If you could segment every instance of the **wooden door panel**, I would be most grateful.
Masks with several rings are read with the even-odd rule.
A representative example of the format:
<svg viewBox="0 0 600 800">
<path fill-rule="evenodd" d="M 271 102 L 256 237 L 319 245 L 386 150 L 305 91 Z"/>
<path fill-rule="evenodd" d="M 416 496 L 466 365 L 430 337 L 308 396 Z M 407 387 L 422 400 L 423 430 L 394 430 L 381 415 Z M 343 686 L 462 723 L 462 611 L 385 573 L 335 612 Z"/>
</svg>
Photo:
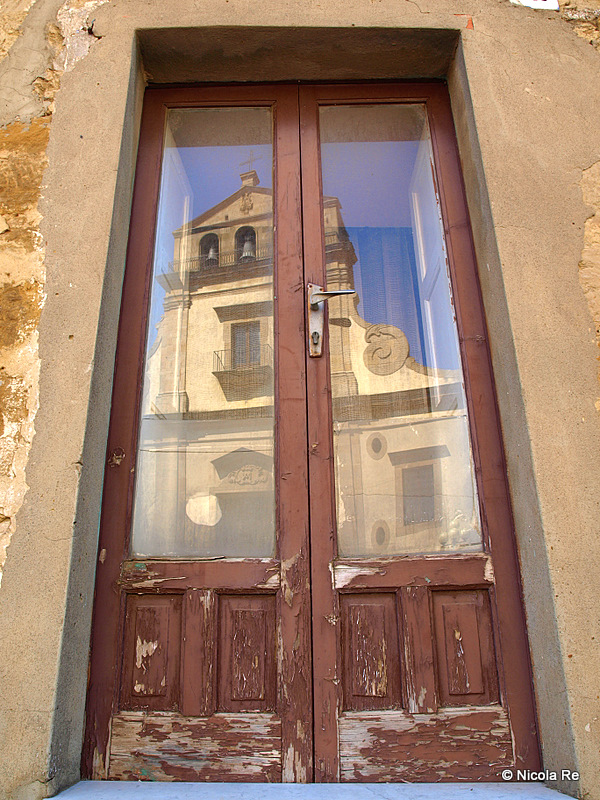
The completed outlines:
<svg viewBox="0 0 600 800">
<path fill-rule="evenodd" d="M 259 590 L 277 591 L 280 585 L 280 565 L 276 559 L 228 559 L 198 562 L 188 561 L 125 560 L 118 583 L 124 591 L 174 591 L 181 590 L 183 585 L 196 590 L 207 589 L 237 592 L 250 585 Z"/>
<path fill-rule="evenodd" d="M 432 592 L 438 668 L 438 682 L 441 705 L 488 705 L 499 701 L 496 657 L 493 640 L 489 595 L 487 591 L 457 591 L 453 592 Z"/>
<path fill-rule="evenodd" d="M 181 682 L 181 711 L 186 716 L 199 716 L 206 717 L 211 715 L 216 711 L 215 688 L 216 631 L 216 592 L 212 589 L 200 590 L 196 588 L 186 590 L 184 597 L 184 625 L 182 646 L 183 652 Z"/>
<path fill-rule="evenodd" d="M 275 711 L 277 703 L 275 659 L 276 595 L 231 595 L 192 589 L 182 595 L 128 595 L 124 646 L 124 669 L 120 709 L 112 719 L 109 779 L 194 780 L 269 781 L 281 779 L 281 718 Z M 181 672 L 177 656 L 179 642 L 183 642 L 184 656 Z"/>
<path fill-rule="evenodd" d="M 178 708 L 180 695 L 179 674 L 181 632 L 181 595 L 156 596 L 152 595 L 129 595 L 126 599 L 123 678 L 121 688 L 121 708 L 165 711 Z"/>
<path fill-rule="evenodd" d="M 276 706 L 276 659 L 275 646 L 276 612 L 275 595 L 219 596 L 219 622 L 217 662 L 218 712 L 255 711 L 273 711 Z"/>
<path fill-rule="evenodd" d="M 396 596 L 392 593 L 363 594 L 343 594 L 340 599 L 343 672 L 343 685 L 344 710 L 386 709 L 400 707 L 402 703 Z"/>
<path fill-rule="evenodd" d="M 461 556 L 432 556 L 425 558 L 370 559 L 366 560 L 337 558 L 332 566 L 333 584 L 336 591 L 346 591 L 356 589 L 381 589 L 392 586 L 429 587 L 452 587 L 460 585 L 475 585 L 490 586 L 494 584 L 494 572 L 489 554 L 482 553 Z"/>
<path fill-rule="evenodd" d="M 508 714 L 504 708 L 495 705 L 489 707 L 440 709 L 436 714 L 412 715 L 401 711 L 375 712 L 344 712 L 339 720 L 340 752 L 340 780 L 351 782 L 432 782 L 454 780 L 496 780 L 501 769 L 515 764 Z"/>
<path fill-rule="evenodd" d="M 363 579 L 358 574 L 360 567 L 354 563 L 353 588 L 368 578 L 370 592 L 347 589 L 339 594 L 342 613 L 342 645 L 344 664 L 339 732 L 340 779 L 357 781 L 482 779 L 494 780 L 497 770 L 515 763 L 507 709 L 499 703 L 497 662 L 493 639 L 489 594 L 489 588 L 449 589 L 430 580 L 422 586 L 391 587 L 385 570 L 363 562 Z M 391 676 L 397 676 L 399 683 L 396 694 L 386 687 Z M 414 574 L 424 573 L 428 560 L 422 559 L 423 564 L 412 564 Z M 360 636 L 360 627 L 370 622 L 373 627 L 367 636 Z M 362 654 L 368 640 L 370 656 Z M 486 559 L 479 557 L 480 567 Z M 473 557 L 466 561 L 473 566 Z"/>
<path fill-rule="evenodd" d="M 402 619 L 405 686 L 406 710 L 412 714 L 436 712 L 438 708 L 437 685 L 435 678 L 435 666 L 434 643 L 430 606 L 431 595 L 427 586 L 404 586 L 399 590 Z"/>
<path fill-rule="evenodd" d="M 507 711 L 498 702 L 497 668 L 492 635 L 488 590 L 441 590 L 431 586 L 404 587 L 392 593 L 384 575 L 376 576 L 381 592 L 341 592 L 343 679 L 341 688 L 343 712 L 339 714 L 340 760 L 340 780 L 349 781 L 425 780 L 494 778 L 494 771 L 515 762 Z M 388 684 L 397 679 L 397 688 Z M 370 624 L 367 635 L 362 631 Z"/>
<path fill-rule="evenodd" d="M 206 719 L 175 714 L 165 714 L 122 711 L 113 716 L 111 730 L 110 770 L 107 777 L 114 780 L 222 781 L 245 782 L 276 782 L 281 780 L 282 772 L 281 748 L 281 721 L 276 714 L 266 713 L 217 714 Z"/>
</svg>

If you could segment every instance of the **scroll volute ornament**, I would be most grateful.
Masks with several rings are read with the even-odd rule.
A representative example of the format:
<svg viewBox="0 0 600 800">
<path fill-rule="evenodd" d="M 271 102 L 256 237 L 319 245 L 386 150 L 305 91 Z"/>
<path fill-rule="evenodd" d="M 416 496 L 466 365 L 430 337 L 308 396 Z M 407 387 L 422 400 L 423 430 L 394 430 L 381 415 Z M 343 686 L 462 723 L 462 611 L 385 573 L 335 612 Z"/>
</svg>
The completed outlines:
<svg viewBox="0 0 600 800">
<path fill-rule="evenodd" d="M 365 339 L 367 346 L 363 354 L 364 363 L 371 372 L 377 375 L 390 375 L 402 368 L 409 354 L 409 343 L 404 333 L 395 326 L 383 324 L 369 325 L 365 333 Z"/>
</svg>

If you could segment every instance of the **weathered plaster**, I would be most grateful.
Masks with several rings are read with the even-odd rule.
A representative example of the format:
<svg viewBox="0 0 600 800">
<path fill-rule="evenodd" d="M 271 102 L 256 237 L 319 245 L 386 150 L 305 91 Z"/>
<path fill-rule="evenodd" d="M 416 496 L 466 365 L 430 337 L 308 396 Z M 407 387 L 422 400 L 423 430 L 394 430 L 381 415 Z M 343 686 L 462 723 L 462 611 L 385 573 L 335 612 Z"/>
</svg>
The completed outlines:
<svg viewBox="0 0 600 800">
<path fill-rule="evenodd" d="M 76 4 L 37 0 L 37 4 L 15 2 L 0 20 L 0 172 L 0 307 L 2 311 L 0 330 L 0 578 L 10 540 L 16 529 L 16 514 L 22 506 L 27 491 L 26 470 L 35 428 L 34 423 L 39 404 L 39 376 L 38 325 L 45 298 L 46 278 L 44 261 L 45 247 L 39 228 L 41 216 L 37 206 L 41 196 L 43 174 L 48 162 L 46 155 L 54 97 L 59 87 L 62 73 L 76 64 L 76 58 L 59 60 L 77 34 L 66 23 L 80 11 L 71 12 L 71 6 Z M 10 694 L 11 680 L 18 679 L 19 669 L 13 673 L 15 651 L 28 641 L 24 630 L 20 640 L 0 666 L 4 696 L 11 701 L 3 709 L 1 726 L 9 736 L 3 743 L 5 753 L 28 752 L 26 760 L 10 757 L 12 774 L 8 789 L 16 800 L 31 800 L 48 795 L 52 770 L 48 768 L 48 750 L 41 745 L 53 714 L 53 702 L 43 703 L 30 686 L 24 708 Z M 0 797 L 7 788 L 3 776 L 0 786 Z M 55 17 L 58 9 L 63 13 L 60 20 Z"/>
<path fill-rule="evenodd" d="M 64 46 L 54 60 L 54 68 L 62 72 L 72 70 L 77 62 L 86 56 L 95 39 L 102 37 L 94 31 L 93 14 L 96 8 L 110 0 L 72 0 L 66 3 L 58 10 L 57 17 L 61 33 L 64 39 Z"/>
<path fill-rule="evenodd" d="M 56 41 L 47 35 L 47 27 L 56 22 L 56 13 L 62 4 L 62 0 L 36 0 L 28 12 L 15 36 L 11 36 L 12 43 L 0 65 L 0 126 L 6 126 L 17 120 L 28 123 L 33 119 L 47 114 L 51 100 L 42 96 L 33 90 L 34 84 L 39 78 L 43 78 L 55 54 Z M 5 29 L 6 20 L 4 18 L 2 28 Z M 8 31 L 13 31 L 10 22 Z"/>
<path fill-rule="evenodd" d="M 0 328 L 0 373 L 3 389 L 0 394 L 0 511 L 3 521 L 0 525 L 0 575 L 10 537 L 15 529 L 15 516 L 22 503 L 26 491 L 25 468 L 34 430 L 34 420 L 38 402 L 38 382 L 37 328 L 44 298 L 43 252 L 38 229 L 39 215 L 37 208 L 43 170 L 46 164 L 45 151 L 48 139 L 48 118 L 35 119 L 28 127 L 17 121 L 0 131 L 0 212 L 4 220 L 5 230 L 0 236 L 0 306 L 2 310 L 2 324 Z"/>
<path fill-rule="evenodd" d="M 21 26 L 27 16 L 28 11 L 36 0 L 14 0 L 4 3 L 2 10 L 2 20 L 0 24 L 0 60 L 5 56 L 19 36 L 22 35 Z"/>
<path fill-rule="evenodd" d="M 600 31 L 599 27 L 600 11 L 600 4 L 599 0 L 589 0 L 588 2 L 582 3 L 566 3 L 563 9 L 562 18 L 571 23 L 576 34 L 580 37 L 585 40 L 597 50 L 600 50 Z"/>
<path fill-rule="evenodd" d="M 579 269 L 579 277 L 587 300 L 594 324 L 597 344 L 600 349 L 600 160 L 584 170 L 581 181 L 581 187 L 585 204 L 591 207 L 595 212 L 585 221 L 584 236 L 584 244 Z M 600 398 L 596 403 L 596 408 L 600 413 Z M 597 356 L 600 362 L 600 351 Z"/>
</svg>

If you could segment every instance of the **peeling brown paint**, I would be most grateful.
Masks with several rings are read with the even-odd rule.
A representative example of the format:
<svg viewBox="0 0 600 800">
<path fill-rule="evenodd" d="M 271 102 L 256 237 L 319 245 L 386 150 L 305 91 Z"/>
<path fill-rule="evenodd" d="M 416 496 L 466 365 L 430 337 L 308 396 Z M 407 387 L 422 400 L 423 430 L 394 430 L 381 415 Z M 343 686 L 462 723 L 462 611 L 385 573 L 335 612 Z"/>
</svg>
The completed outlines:
<svg viewBox="0 0 600 800">
<path fill-rule="evenodd" d="M 279 566 L 271 559 L 252 559 L 226 560 L 219 558 L 196 559 L 195 564 L 202 568 L 197 569 L 188 562 L 127 561 L 123 565 L 120 584 L 129 591 L 161 589 L 180 591 L 184 581 L 190 588 L 205 589 L 207 581 L 207 570 L 213 573 L 212 582 L 221 588 L 228 587 L 236 591 L 244 586 L 244 578 L 251 578 L 256 587 L 274 590 L 279 586 Z"/>
<path fill-rule="evenodd" d="M 280 587 L 281 579 L 280 570 L 274 567 L 271 573 L 266 581 L 257 584 L 257 588 L 266 589 L 276 589 Z"/>
<path fill-rule="evenodd" d="M 108 461 L 108 466 L 112 468 L 120 466 L 126 456 L 125 451 L 121 448 L 116 448 L 110 455 Z"/>
<path fill-rule="evenodd" d="M 136 645 L 136 667 L 143 670 L 144 672 L 147 671 L 147 665 L 146 661 L 155 651 L 159 645 L 158 641 L 142 641 L 141 637 L 138 635 Z"/>
<path fill-rule="evenodd" d="M 512 740 L 506 711 L 499 706 L 479 707 L 440 710 L 436 715 L 413 715 L 400 711 L 391 711 L 381 715 L 374 712 L 348 712 L 340 718 L 340 746 L 341 776 L 343 781 L 403 781 L 436 780 L 452 778 L 475 780 L 493 768 L 510 767 L 514 765 Z M 439 755 L 440 749 L 447 754 L 440 764 Z"/>
<path fill-rule="evenodd" d="M 106 779 L 108 776 L 108 771 L 103 754 L 99 752 L 100 751 L 95 747 L 93 755 L 93 763 L 94 775 L 99 779 Z"/>
<path fill-rule="evenodd" d="M 351 585 L 356 588 L 362 585 L 360 582 L 363 578 L 381 575 L 385 575 L 385 569 L 379 566 L 370 567 L 363 564 L 358 565 L 338 563 L 332 567 L 335 589 L 340 589 Z"/>
<path fill-rule="evenodd" d="M 291 608 L 293 604 L 294 592 L 294 577 L 295 570 L 300 554 L 296 554 L 292 558 L 282 561 L 281 566 L 281 585 L 284 599 L 288 606 Z"/>
<path fill-rule="evenodd" d="M 428 556 L 427 562 L 416 562 L 408 558 L 388 559 L 372 559 L 368 562 L 338 561 L 330 563 L 329 568 L 333 587 L 337 590 L 353 589 L 375 587 L 381 578 L 385 577 L 393 584 L 419 586 L 432 586 L 454 585 L 462 579 L 472 583 L 494 583 L 494 576 L 489 556 L 481 553 L 448 558 L 448 555 Z"/>
<path fill-rule="evenodd" d="M 251 782 L 279 781 L 281 777 L 281 723 L 274 714 L 249 713 L 236 715 L 224 714 L 207 719 L 186 717 L 176 714 L 165 716 L 140 712 L 122 712 L 113 718 L 109 777 L 114 780 L 187 780 L 200 781 L 221 780 Z"/>
<path fill-rule="evenodd" d="M 307 769 L 301 753 L 295 750 L 292 744 L 290 744 L 283 756 L 283 776 L 293 776 L 294 781 L 298 783 L 306 783 L 307 777 Z"/>
</svg>

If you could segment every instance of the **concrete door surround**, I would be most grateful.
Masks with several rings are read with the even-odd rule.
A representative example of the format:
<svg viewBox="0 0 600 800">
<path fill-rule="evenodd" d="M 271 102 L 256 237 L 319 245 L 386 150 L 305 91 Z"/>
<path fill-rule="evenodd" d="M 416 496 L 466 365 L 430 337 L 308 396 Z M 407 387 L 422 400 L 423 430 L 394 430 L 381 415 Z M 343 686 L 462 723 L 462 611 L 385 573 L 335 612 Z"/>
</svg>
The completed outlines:
<svg viewBox="0 0 600 800">
<path fill-rule="evenodd" d="M 495 241 L 489 234 L 493 226 L 468 83 L 459 32 L 454 28 L 430 26 L 418 29 L 350 27 L 343 28 L 265 27 L 239 27 L 210 26 L 189 28 L 141 27 L 135 31 L 138 50 L 126 52 L 125 41 L 112 43 L 114 65 L 129 57 L 128 90 L 125 94 L 124 68 L 120 69 L 111 93 L 117 102 L 105 104 L 116 127 L 123 131 L 118 160 L 106 165 L 117 171 L 115 211 L 121 213 L 129 200 L 134 171 L 142 95 L 145 82 L 170 84 L 194 81 L 222 83 L 233 82 L 265 82 L 287 80 L 395 80 L 415 77 L 448 80 L 468 197 L 477 199 L 469 204 L 479 263 L 500 264 Z M 112 225 L 97 241 L 111 242 L 107 254 L 105 285 L 94 364 L 95 376 L 112 376 L 122 274 L 128 231 L 115 216 Z M 78 626 L 82 634 L 80 641 L 66 639 L 63 646 L 57 694 L 74 692 L 73 670 L 77 668 L 85 677 L 89 631 Z M 501 286 L 485 286 L 489 271 L 482 278 L 486 310 L 502 320 L 493 326 L 504 333 L 510 330 L 508 310 Z M 102 408 L 89 408 L 86 438 L 90 443 L 105 436 L 105 429 L 90 430 L 109 417 L 110 394 L 93 394 L 92 405 Z M 90 494 L 79 489 L 78 528 L 91 536 L 85 548 L 89 554 L 95 553 L 97 515 L 90 519 Z M 556 690 L 565 680 L 559 669 L 551 676 L 553 729 L 563 729 L 569 710 L 561 707 L 567 692 Z M 536 592 L 529 595 L 548 610 L 552 599 L 541 600 L 540 586 L 550 587 L 546 564 L 539 560 L 529 566 L 536 572 Z M 518 385 L 518 367 L 511 362 L 512 340 L 504 345 L 498 340 L 496 347 L 503 351 L 503 366 L 510 385 Z M 549 613 L 543 627 L 533 633 L 543 640 L 544 650 L 557 640 L 556 619 Z M 104 464 L 96 459 L 84 478 L 95 481 L 91 494 L 99 497 Z M 563 738 L 560 745 L 562 756 L 553 758 L 551 765 L 572 766 L 575 760 Z M 71 571 L 69 596 L 79 597 L 84 570 Z M 55 720 L 54 751 L 60 760 L 64 754 L 60 735 L 61 719 Z M 59 126 L 57 147 L 69 122 L 57 116 L 53 123 L 53 134 Z M 65 702 L 64 708 L 81 707 L 81 693 Z M 93 588 L 88 571 L 84 594 L 91 595 Z M 83 86 L 68 89 L 74 100 L 79 92 L 88 90 Z M 546 673 L 558 659 L 544 658 Z M 536 505 L 530 497 L 525 498 L 529 514 Z M 72 564 L 80 557 L 74 544 Z M 511 412 L 515 414 L 515 397 L 511 397 Z M 85 85 L 86 76 L 72 75 Z M 99 21 L 106 9 L 98 9 Z M 84 140 L 92 133 L 83 129 Z M 541 738 L 544 742 L 544 725 L 542 721 Z M 528 456 L 520 449 L 520 459 Z M 542 614 L 536 612 L 539 626 Z M 84 465 L 92 463 L 83 456 Z"/>
<path fill-rule="evenodd" d="M 27 472 L 28 494 L 18 517 L 2 585 L 4 630 L 0 650 L 9 700 L 0 758 L 11 780 L 37 798 L 78 781 L 99 512 L 116 337 L 141 104 L 145 83 L 446 78 L 450 90 L 484 296 L 510 479 L 545 763 L 550 769 L 581 765 L 582 784 L 563 782 L 562 789 L 597 797 L 597 694 L 592 667 L 598 643 L 590 642 L 589 616 L 598 608 L 596 504 L 600 491 L 600 442 L 593 407 L 598 391 L 591 319 L 577 276 L 583 225 L 589 214 L 581 196 L 580 177 L 598 158 L 598 131 L 581 123 L 600 101 L 596 52 L 556 16 L 492 0 L 480 0 L 472 10 L 474 26 L 451 0 L 306 3 L 212 3 L 129 0 L 127 4 L 107 3 L 94 10 L 96 39 L 87 57 L 65 75 L 56 98 L 41 205 L 47 297 L 40 325 L 40 404 Z M 62 795 L 74 800 L 101 791 L 162 798 L 253 796 L 347 792 L 384 798 L 475 797 L 499 800 L 512 796 L 542 800 L 556 795 L 538 784 L 345 787 L 198 786 L 176 785 L 78 783 Z"/>
</svg>

